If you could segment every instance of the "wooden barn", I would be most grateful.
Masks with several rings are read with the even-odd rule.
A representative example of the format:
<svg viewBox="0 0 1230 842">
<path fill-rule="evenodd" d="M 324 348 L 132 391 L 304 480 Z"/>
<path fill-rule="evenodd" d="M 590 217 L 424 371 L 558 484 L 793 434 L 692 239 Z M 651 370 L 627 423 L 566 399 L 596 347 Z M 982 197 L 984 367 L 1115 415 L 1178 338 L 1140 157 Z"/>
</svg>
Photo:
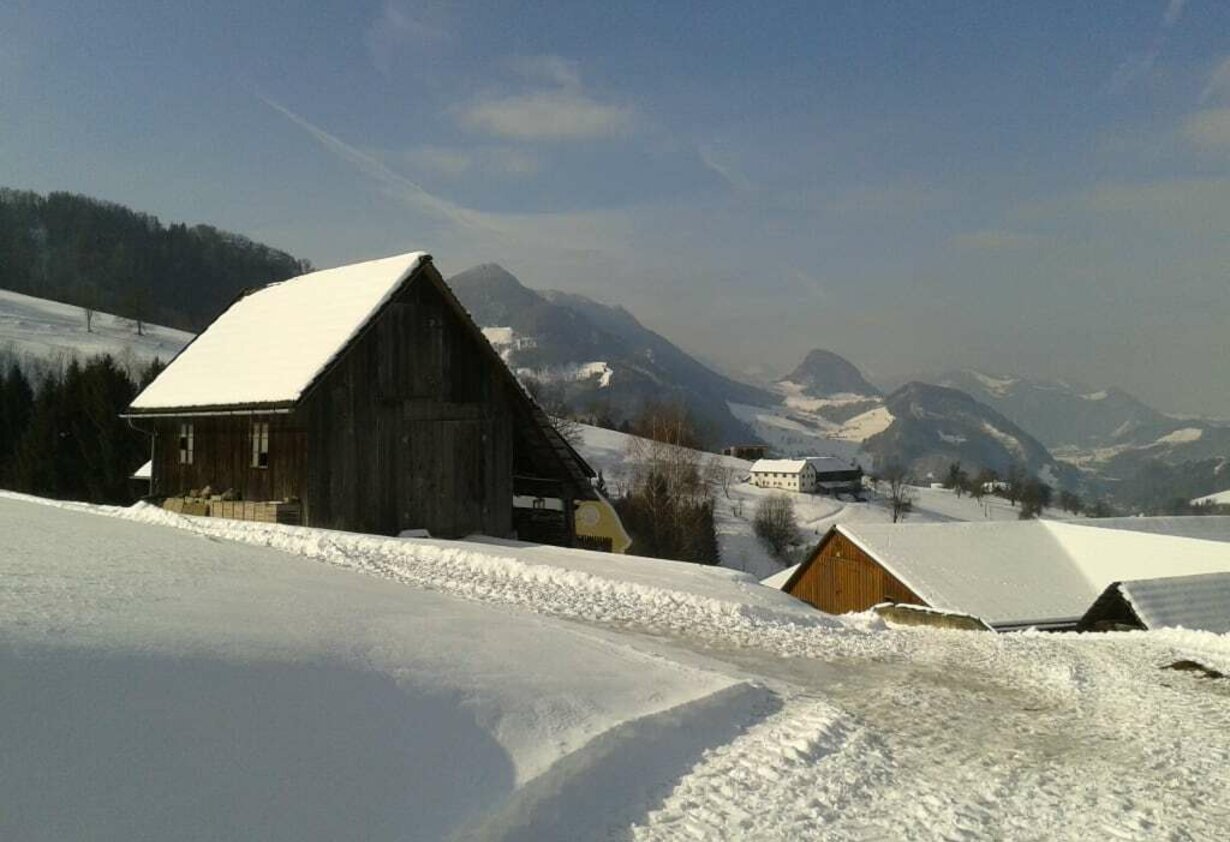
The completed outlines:
<svg viewBox="0 0 1230 842">
<path fill-rule="evenodd" d="M 1172 535 L 1176 528 L 1149 524 L 1147 518 L 1137 520 L 1142 530 L 1132 531 L 1126 523 L 1102 529 L 1096 521 L 1070 522 L 1047 521 L 919 524 L 856 523 L 836 525 L 827 532 L 809 558 L 787 576 L 779 573 L 780 588 L 830 614 L 865 611 L 884 603 L 923 606 L 936 611 L 971 616 L 1000 631 L 1031 627 L 1056 630 L 1077 628 L 1090 605 L 1113 582 L 1134 578 L 1159 578 L 1230 572 L 1230 543 Z"/>
<path fill-rule="evenodd" d="M 182 511 L 392 535 L 421 529 L 436 537 L 458 537 L 473 533 L 564 545 L 575 543 L 574 511 L 578 501 L 602 501 L 590 484 L 594 473 L 523 389 L 444 282 L 428 254 L 414 253 L 308 274 L 250 292 L 236 300 L 133 401 L 124 417 L 152 437 L 151 495 Z"/>
</svg>

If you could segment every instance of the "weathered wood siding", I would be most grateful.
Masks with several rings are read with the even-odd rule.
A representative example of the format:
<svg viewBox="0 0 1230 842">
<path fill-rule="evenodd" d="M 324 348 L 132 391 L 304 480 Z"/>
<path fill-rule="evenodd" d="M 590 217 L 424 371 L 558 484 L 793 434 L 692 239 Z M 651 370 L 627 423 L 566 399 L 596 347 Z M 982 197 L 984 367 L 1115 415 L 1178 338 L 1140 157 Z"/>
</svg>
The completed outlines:
<svg viewBox="0 0 1230 842">
<path fill-rule="evenodd" d="M 154 431 L 153 460 L 154 495 L 175 496 L 209 486 L 216 494 L 232 488 L 246 500 L 284 500 L 296 498 L 302 494 L 307 474 L 307 432 L 294 417 L 286 415 L 259 415 L 255 416 L 209 416 L 166 419 L 143 419 L 138 422 L 139 428 Z M 269 462 L 266 468 L 252 467 L 252 425 L 255 420 L 269 423 Z M 181 423 L 191 423 L 193 427 L 193 459 L 191 464 L 180 463 L 179 432 Z"/>
<path fill-rule="evenodd" d="M 828 613 L 838 614 L 868 610 L 875 605 L 886 601 L 922 605 L 927 604 L 845 536 L 835 531 L 828 534 L 817 551 L 817 555 L 788 590 L 791 594 Z"/>
<path fill-rule="evenodd" d="M 419 280 L 407 284 L 322 378 L 300 408 L 305 425 L 312 431 L 308 444 L 310 469 L 304 499 L 304 520 L 308 525 L 389 534 L 421 527 L 440 537 L 458 537 L 475 531 L 500 536 L 512 533 L 513 407 L 509 387 L 474 334 L 432 284 Z M 436 272 L 429 264 L 421 272 Z"/>
</svg>

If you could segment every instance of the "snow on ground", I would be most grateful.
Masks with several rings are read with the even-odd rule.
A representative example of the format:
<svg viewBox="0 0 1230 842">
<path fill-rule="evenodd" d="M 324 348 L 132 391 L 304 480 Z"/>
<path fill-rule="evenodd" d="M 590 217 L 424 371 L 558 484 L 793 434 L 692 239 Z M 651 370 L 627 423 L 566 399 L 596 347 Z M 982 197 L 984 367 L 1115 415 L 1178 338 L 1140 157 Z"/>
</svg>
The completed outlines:
<svg viewBox="0 0 1230 842">
<path fill-rule="evenodd" d="M 597 379 L 599 388 L 609 387 L 614 371 L 606 361 L 592 361 L 583 363 L 576 363 L 538 368 L 518 367 L 515 373 L 522 380 L 532 380 L 543 383 L 560 383 L 581 382 Z"/>
<path fill-rule="evenodd" d="M 1197 498 L 1191 501 L 1192 505 L 1198 505 L 1211 503 L 1218 505 L 1230 505 L 1230 489 L 1223 491 Z"/>
<path fill-rule="evenodd" d="M 1 501 L 0 651 L 9 683 L 0 698 L 0 772 L 7 794 L 0 824 L 2 838 L 144 838 L 828 839 L 1220 839 L 1230 811 L 1230 688 L 1226 682 L 1158 669 L 1182 657 L 1230 669 L 1230 638 L 1180 631 L 1101 635 L 991 634 L 844 624 L 813 611 L 809 623 L 776 594 L 723 571 L 570 551 L 398 539 L 177 516 L 142 506 L 125 509 L 55 504 L 7 495 Z"/>
<path fill-rule="evenodd" d="M 80 360 L 108 353 L 124 364 L 139 368 L 155 358 L 168 361 L 193 338 L 191 333 L 155 325 L 144 325 L 144 335 L 137 335 L 135 326 L 129 320 L 98 312 L 93 319 L 92 332 L 87 332 L 82 308 L 0 289 L 0 355 L 47 365 L 59 365 L 75 358 Z"/>
<path fill-rule="evenodd" d="M 599 629 L 578 627 L 530 613 L 495 610 L 439 591 L 411 588 L 268 549 L 12 499 L 0 500 L 4 589 L 0 594 L 0 657 L 7 690 L 0 698 L 5 747 L 0 756 L 5 808 L 0 814 L 0 839 L 93 838 L 438 839 L 484 820 L 553 767 L 614 727 L 665 713 L 708 738 L 730 727 L 706 718 L 757 695 L 738 679 L 646 654 Z"/>
<path fill-rule="evenodd" d="M 1200 428 L 1182 428 L 1162 436 L 1154 444 L 1179 444 L 1195 442 L 1201 439 L 1204 431 Z"/>
</svg>

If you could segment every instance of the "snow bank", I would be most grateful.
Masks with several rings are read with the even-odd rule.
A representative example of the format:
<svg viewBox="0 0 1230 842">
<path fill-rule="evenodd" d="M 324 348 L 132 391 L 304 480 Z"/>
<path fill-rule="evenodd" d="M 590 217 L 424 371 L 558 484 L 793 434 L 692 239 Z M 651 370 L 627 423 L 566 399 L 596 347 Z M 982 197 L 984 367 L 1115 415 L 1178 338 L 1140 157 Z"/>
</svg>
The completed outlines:
<svg viewBox="0 0 1230 842">
<path fill-rule="evenodd" d="M 723 568 L 538 545 L 496 545 L 427 539 L 392 538 L 331 530 L 178 515 L 145 503 L 123 508 L 61 502 L 0 491 L 0 500 L 33 503 L 187 530 L 203 536 L 268 547 L 397 580 L 488 602 L 532 607 L 541 613 L 606 622 L 632 622 L 658 630 L 696 628 L 733 622 L 798 624 L 803 626 L 836 625 L 840 623 L 786 595 L 764 587 L 748 574 Z"/>
<path fill-rule="evenodd" d="M 0 778 L 5 784 L 0 839 L 440 839 L 476 826 L 503 826 L 503 812 L 534 813 L 552 787 L 537 785 L 565 757 L 580 781 L 622 758 L 636 770 L 635 785 L 649 789 L 674 780 L 707 744 L 728 739 L 755 710 L 763 693 L 717 673 L 665 660 L 614 635 L 525 612 L 510 612 L 305 561 L 270 549 L 203 539 L 197 534 L 8 499 L 0 500 L 0 577 L 0 666 L 6 686 L 0 697 Z M 592 747 L 614 728 L 645 728 L 662 716 L 690 732 L 692 742 L 637 742 L 636 750 Z M 601 805 L 587 815 L 568 814 L 556 830 L 568 838 L 580 838 L 605 819 Z M 606 810 L 640 805 L 649 795 L 624 790 L 629 799 Z"/>
</svg>

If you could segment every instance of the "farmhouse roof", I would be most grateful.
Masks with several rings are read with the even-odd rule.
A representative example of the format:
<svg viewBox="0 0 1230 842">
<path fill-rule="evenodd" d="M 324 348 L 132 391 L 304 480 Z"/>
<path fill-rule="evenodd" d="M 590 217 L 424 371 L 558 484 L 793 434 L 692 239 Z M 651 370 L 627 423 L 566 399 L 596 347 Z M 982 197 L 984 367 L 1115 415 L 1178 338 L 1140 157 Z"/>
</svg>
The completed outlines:
<svg viewBox="0 0 1230 842">
<path fill-rule="evenodd" d="M 841 472 L 847 472 L 856 470 L 855 466 L 844 460 L 837 457 L 829 456 L 817 456 L 813 457 L 806 457 L 806 461 L 810 463 L 818 473 Z"/>
<path fill-rule="evenodd" d="M 804 470 L 809 463 L 807 459 L 760 459 L 755 462 L 750 469 L 752 473 L 762 473 L 766 472 L 796 474 Z"/>
<path fill-rule="evenodd" d="M 424 251 L 411 253 L 314 272 L 263 287 L 236 300 L 192 342 L 131 402 L 130 411 L 140 413 L 162 410 L 216 407 L 292 406 L 404 282 L 431 258 Z"/>
<path fill-rule="evenodd" d="M 933 608 L 972 614 L 999 628 L 1074 624 L 1103 590 L 1116 581 L 1230 571 L 1230 549 L 1226 543 L 1117 528 L 1109 529 L 1056 521 L 918 524 L 842 524 L 834 527 Z M 816 559 L 815 553 L 783 587 L 789 589 Z"/>
<path fill-rule="evenodd" d="M 1087 618 L 1098 614 L 1111 603 L 1121 600 L 1128 605 L 1145 628 L 1178 627 L 1221 633 L 1230 632 L 1230 571 L 1195 575 L 1133 580 L 1116 582 L 1107 587 L 1086 614 Z"/>
</svg>

